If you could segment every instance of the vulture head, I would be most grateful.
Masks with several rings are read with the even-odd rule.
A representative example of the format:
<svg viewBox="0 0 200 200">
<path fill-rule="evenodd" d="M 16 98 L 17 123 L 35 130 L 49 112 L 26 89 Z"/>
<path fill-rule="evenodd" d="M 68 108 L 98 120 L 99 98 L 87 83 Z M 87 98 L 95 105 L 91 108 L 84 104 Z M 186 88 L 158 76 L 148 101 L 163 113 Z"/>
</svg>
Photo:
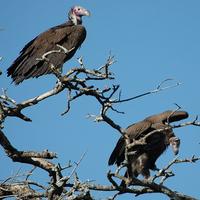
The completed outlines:
<svg viewBox="0 0 200 200">
<path fill-rule="evenodd" d="M 80 6 L 75 6 L 71 8 L 68 14 L 68 16 L 69 20 L 73 22 L 74 25 L 82 24 L 82 16 L 90 16 L 90 12 L 86 9 Z"/>
</svg>

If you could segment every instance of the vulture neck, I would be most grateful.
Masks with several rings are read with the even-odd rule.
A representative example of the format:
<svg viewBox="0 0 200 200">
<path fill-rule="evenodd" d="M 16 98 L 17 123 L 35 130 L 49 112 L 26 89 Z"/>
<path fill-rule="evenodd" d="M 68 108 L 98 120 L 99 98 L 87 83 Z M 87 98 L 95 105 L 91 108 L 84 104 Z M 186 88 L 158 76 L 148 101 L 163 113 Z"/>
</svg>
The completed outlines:
<svg viewBox="0 0 200 200">
<path fill-rule="evenodd" d="M 81 25 L 82 23 L 82 17 L 80 16 L 75 15 L 72 11 L 69 15 L 69 21 L 73 22 L 72 23 L 72 24 L 77 25 Z"/>
</svg>

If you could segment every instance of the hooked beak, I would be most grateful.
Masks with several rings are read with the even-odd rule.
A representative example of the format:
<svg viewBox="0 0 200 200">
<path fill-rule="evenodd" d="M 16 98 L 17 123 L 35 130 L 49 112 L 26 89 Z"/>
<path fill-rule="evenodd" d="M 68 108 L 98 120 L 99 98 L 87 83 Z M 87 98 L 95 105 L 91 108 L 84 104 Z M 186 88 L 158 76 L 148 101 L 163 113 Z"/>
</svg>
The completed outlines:
<svg viewBox="0 0 200 200">
<path fill-rule="evenodd" d="M 169 139 L 170 144 L 174 153 L 174 155 L 177 155 L 179 152 L 180 143 L 180 139 L 177 137 L 173 137 Z"/>
<path fill-rule="evenodd" d="M 85 9 L 83 12 L 83 16 L 91 16 L 91 15 L 90 11 Z"/>
</svg>

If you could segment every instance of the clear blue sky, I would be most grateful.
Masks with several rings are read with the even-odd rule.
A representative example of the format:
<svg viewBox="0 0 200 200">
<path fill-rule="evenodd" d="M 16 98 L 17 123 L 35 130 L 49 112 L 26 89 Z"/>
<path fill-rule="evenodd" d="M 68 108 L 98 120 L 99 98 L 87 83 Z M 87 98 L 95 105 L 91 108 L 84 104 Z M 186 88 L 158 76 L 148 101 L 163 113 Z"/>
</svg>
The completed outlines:
<svg viewBox="0 0 200 200">
<path fill-rule="evenodd" d="M 6 77 L 6 70 L 26 43 L 40 33 L 51 27 L 66 21 L 68 9 L 73 5 L 81 5 L 90 10 L 93 15 L 89 18 L 84 18 L 84 23 L 88 33 L 87 39 L 71 61 L 65 64 L 65 71 L 71 67 L 77 65 L 76 58 L 82 55 L 88 68 L 100 67 L 105 61 L 110 51 L 115 55 L 117 63 L 113 65 L 112 69 L 116 76 L 116 80 L 106 84 L 120 84 L 123 97 L 131 97 L 152 89 L 161 81 L 167 78 L 172 78 L 183 83 L 180 87 L 175 88 L 117 106 L 125 115 L 111 113 L 110 116 L 123 127 L 142 119 L 146 116 L 166 110 L 175 108 L 174 103 L 178 104 L 191 115 L 190 121 L 200 114 L 199 104 L 200 100 L 199 88 L 200 82 L 199 76 L 200 72 L 200 0 L 171 0 L 165 1 L 157 0 L 109 1 L 103 0 L 99 1 L 83 0 L 61 0 L 57 1 L 39 0 L 30 1 L 26 0 L 0 0 L 0 27 L 5 30 L 0 32 L 0 54 L 3 58 L 0 67 L 4 74 L 0 78 L 0 87 L 8 89 L 8 94 L 18 102 L 37 95 L 52 88 L 55 83 L 55 77 L 48 76 L 26 81 L 19 86 L 10 85 L 11 79 Z M 107 165 L 108 158 L 119 136 L 117 132 L 104 123 L 95 123 L 85 118 L 87 114 L 98 114 L 99 106 L 95 100 L 85 97 L 73 102 L 71 112 L 64 117 L 60 117 L 66 106 L 66 91 L 24 111 L 34 122 L 28 123 L 15 118 L 8 118 L 5 123 L 5 133 L 13 144 L 20 150 L 36 150 L 41 151 L 45 149 L 57 152 L 59 158 L 54 161 L 65 165 L 69 160 L 78 161 L 83 153 L 87 150 L 87 153 L 78 170 L 79 177 L 83 181 L 88 179 L 93 180 L 100 184 L 108 184 L 106 173 L 110 169 Z M 200 182 L 199 163 L 195 164 L 180 164 L 173 167 L 176 176 L 167 181 L 166 185 L 180 192 L 200 198 L 199 186 Z M 198 127 L 186 127 L 174 131 L 181 140 L 180 158 L 185 158 L 200 154 L 200 131 Z M 7 177 L 12 175 L 20 169 L 22 173 L 31 167 L 12 162 L 1 149 L 0 154 L 0 179 L 3 180 Z M 174 156 L 169 148 L 162 156 L 157 163 L 159 167 L 165 166 Z M 49 179 L 42 170 L 38 170 L 33 178 L 45 182 Z M 138 200 L 145 199 L 166 200 L 162 195 L 156 195 L 136 197 Z M 104 198 L 109 194 L 94 193 L 100 199 Z M 130 199 L 130 195 L 125 195 L 118 199 Z"/>
</svg>

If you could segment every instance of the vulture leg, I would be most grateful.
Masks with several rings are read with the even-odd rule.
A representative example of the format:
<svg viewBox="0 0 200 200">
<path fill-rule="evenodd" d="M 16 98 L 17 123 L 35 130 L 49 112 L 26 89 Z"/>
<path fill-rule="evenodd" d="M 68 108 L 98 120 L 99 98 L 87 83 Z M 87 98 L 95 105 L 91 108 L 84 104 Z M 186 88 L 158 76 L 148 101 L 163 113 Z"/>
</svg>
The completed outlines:
<svg viewBox="0 0 200 200">
<path fill-rule="evenodd" d="M 128 179 L 128 180 L 126 183 L 123 179 L 121 182 L 120 186 L 124 187 L 128 187 L 132 181 L 133 179 L 131 178 L 136 177 L 139 175 L 135 170 L 134 174 L 133 172 L 130 165 L 127 167 L 126 173 L 125 171 L 124 177 Z"/>
<path fill-rule="evenodd" d="M 149 164 L 149 156 L 145 153 L 142 154 L 142 155 L 137 158 L 133 163 L 132 161 L 132 171 L 134 175 L 142 174 L 146 180 L 147 179 L 150 177 Z"/>
</svg>

